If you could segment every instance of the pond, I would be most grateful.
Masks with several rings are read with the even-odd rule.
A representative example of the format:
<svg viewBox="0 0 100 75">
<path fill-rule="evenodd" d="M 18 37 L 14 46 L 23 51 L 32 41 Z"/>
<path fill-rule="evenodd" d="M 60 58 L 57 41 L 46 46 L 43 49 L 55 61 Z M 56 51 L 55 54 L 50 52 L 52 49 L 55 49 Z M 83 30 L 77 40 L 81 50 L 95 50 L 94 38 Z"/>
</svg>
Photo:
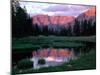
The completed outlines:
<svg viewBox="0 0 100 75">
<path fill-rule="evenodd" d="M 68 48 L 62 49 L 63 48 L 58 49 L 54 48 L 46 48 L 42 49 L 38 49 L 35 51 L 36 50 L 32 51 L 32 57 L 33 55 L 32 60 L 34 62 L 33 67 L 36 68 L 46 67 L 50 66 L 54 66 L 64 63 L 62 62 L 67 62 L 74 58 L 74 52 L 73 48 L 69 49 Z M 44 59 L 45 60 L 45 64 L 43 65 L 38 64 L 38 60 L 41 60 L 39 59 Z"/>
<path fill-rule="evenodd" d="M 17 50 L 13 50 L 12 55 L 12 66 L 16 65 L 19 60 L 20 62 L 20 60 L 28 58 L 29 59 L 32 61 L 33 61 L 33 68 L 36 69 L 43 67 L 56 66 L 63 64 L 65 62 L 69 62 L 71 60 L 76 60 L 81 54 L 85 54 L 89 52 L 91 49 L 86 47 L 87 48 L 82 47 L 84 48 L 43 48 L 32 50 L 34 49 L 29 49 L 23 50 L 21 49 Z M 42 58 L 45 62 L 45 64 L 39 64 L 38 61 L 41 60 Z"/>
</svg>

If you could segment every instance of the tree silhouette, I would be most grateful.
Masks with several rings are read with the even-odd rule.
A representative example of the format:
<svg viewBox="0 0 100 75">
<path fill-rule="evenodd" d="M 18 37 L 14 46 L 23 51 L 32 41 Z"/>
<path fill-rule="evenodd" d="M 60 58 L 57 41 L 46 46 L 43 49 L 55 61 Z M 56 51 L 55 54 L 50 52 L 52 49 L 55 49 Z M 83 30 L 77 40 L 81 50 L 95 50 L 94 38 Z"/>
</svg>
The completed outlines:
<svg viewBox="0 0 100 75">
<path fill-rule="evenodd" d="M 69 35 L 68 34 L 68 32 L 67 28 L 63 27 L 60 32 L 60 35 L 65 36 Z"/>
<path fill-rule="evenodd" d="M 92 26 L 92 35 L 96 35 L 96 22 L 94 22 Z"/>
<path fill-rule="evenodd" d="M 33 35 L 36 36 L 40 34 L 41 32 L 39 28 L 38 24 L 34 24 L 32 28 L 33 28 Z"/>
<path fill-rule="evenodd" d="M 87 26 L 86 24 L 87 28 L 86 27 L 87 30 L 87 36 L 93 35 L 92 34 L 92 20 L 88 20 L 90 21 L 87 21 Z"/>
<path fill-rule="evenodd" d="M 12 10 L 12 36 L 15 37 L 22 37 L 32 35 L 32 20 L 27 14 L 24 9 L 20 8 L 22 7 L 17 7 L 17 12 L 15 13 L 13 13 L 13 7 Z M 15 14 L 17 15 L 14 15 Z"/>
<path fill-rule="evenodd" d="M 67 34 L 68 36 L 72 36 L 72 29 L 70 24 L 67 29 Z"/>
<path fill-rule="evenodd" d="M 43 29 L 42 34 L 46 36 L 48 35 L 48 26 L 44 26 Z"/>
<path fill-rule="evenodd" d="M 82 36 L 87 36 L 92 35 L 92 24 L 90 19 L 90 21 L 86 20 L 84 20 L 84 22 L 82 24 Z"/>
<path fill-rule="evenodd" d="M 75 36 L 79 36 L 80 34 L 80 24 L 78 20 L 75 20 L 75 23 L 73 28 L 73 32 Z"/>
</svg>

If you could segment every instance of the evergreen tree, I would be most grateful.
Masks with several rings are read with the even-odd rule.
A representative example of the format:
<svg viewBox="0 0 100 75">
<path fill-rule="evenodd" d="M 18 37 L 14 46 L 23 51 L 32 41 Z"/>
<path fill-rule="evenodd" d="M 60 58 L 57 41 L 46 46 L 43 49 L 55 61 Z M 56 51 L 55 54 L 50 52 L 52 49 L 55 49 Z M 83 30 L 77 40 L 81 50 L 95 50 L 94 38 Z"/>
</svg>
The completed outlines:
<svg viewBox="0 0 100 75">
<path fill-rule="evenodd" d="M 40 34 L 41 32 L 39 27 L 38 24 L 34 24 L 33 27 L 33 35 L 36 36 Z"/>
<path fill-rule="evenodd" d="M 92 35 L 96 35 L 96 22 L 94 22 L 92 26 Z"/>
<path fill-rule="evenodd" d="M 49 27 L 45 26 L 43 28 L 43 35 L 47 36 L 48 34 L 48 28 Z"/>
<path fill-rule="evenodd" d="M 87 29 L 86 27 L 87 32 L 87 36 L 88 36 L 92 35 L 91 31 L 92 33 L 92 21 L 90 20 L 86 22 L 88 22 L 87 25 Z"/>
<path fill-rule="evenodd" d="M 73 28 L 73 32 L 75 36 L 79 36 L 80 34 L 80 24 L 78 20 L 75 20 L 75 23 Z"/>
<path fill-rule="evenodd" d="M 82 23 L 82 35 L 85 36 L 86 36 L 87 30 L 86 32 L 87 26 L 86 28 L 87 23 L 87 20 L 83 20 L 85 21 Z"/>
<path fill-rule="evenodd" d="M 60 35 L 63 36 L 67 36 L 68 35 L 68 31 L 67 28 L 63 27 L 60 32 Z"/>
<path fill-rule="evenodd" d="M 20 7 L 19 8 L 18 6 L 16 11 L 18 12 L 14 13 L 13 12 L 13 8 L 12 11 L 12 36 L 15 37 L 21 37 L 28 36 L 32 35 L 32 22 L 31 18 L 27 15 L 26 11 Z M 15 14 L 17 15 L 14 15 Z"/>
<path fill-rule="evenodd" d="M 48 30 L 48 34 L 53 35 L 54 33 L 53 28 L 49 29 Z"/>
<path fill-rule="evenodd" d="M 91 30 L 92 32 L 91 28 L 92 29 L 91 27 L 92 25 L 91 21 L 89 21 L 85 20 L 83 24 L 83 29 L 82 34 L 83 36 L 87 36 L 91 35 Z"/>
<path fill-rule="evenodd" d="M 70 24 L 67 29 L 68 32 L 67 33 L 68 36 L 72 36 L 72 29 Z"/>
</svg>

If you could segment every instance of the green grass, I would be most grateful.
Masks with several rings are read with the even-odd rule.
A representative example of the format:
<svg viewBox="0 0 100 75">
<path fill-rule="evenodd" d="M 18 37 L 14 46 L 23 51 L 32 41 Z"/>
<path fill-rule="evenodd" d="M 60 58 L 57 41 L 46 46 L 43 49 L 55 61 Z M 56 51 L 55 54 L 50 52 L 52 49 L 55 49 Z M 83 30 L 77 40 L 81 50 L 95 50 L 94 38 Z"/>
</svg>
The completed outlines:
<svg viewBox="0 0 100 75">
<path fill-rule="evenodd" d="M 87 42 L 90 42 L 95 43 L 96 39 L 96 37 L 95 36 L 83 37 L 66 37 L 62 36 L 64 37 L 60 36 L 56 37 L 58 36 L 31 36 L 29 37 L 17 38 L 13 38 L 12 41 L 12 48 L 15 49 L 22 49 L 31 48 L 35 49 L 33 48 L 47 47 L 78 47 L 85 46 L 87 45 L 83 43 Z"/>
</svg>

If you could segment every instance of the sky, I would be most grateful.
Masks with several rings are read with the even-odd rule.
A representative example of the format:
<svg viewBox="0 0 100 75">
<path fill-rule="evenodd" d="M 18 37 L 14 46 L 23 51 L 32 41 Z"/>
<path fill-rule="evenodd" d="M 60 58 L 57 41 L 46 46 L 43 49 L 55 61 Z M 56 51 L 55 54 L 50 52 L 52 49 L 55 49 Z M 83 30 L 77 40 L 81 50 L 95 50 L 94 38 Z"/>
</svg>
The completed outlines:
<svg viewBox="0 0 100 75">
<path fill-rule="evenodd" d="M 43 3 L 29 2 L 20 2 L 20 5 L 23 9 L 25 7 L 27 12 L 30 16 L 39 15 L 40 14 L 52 16 L 54 15 L 55 16 L 72 16 L 76 17 L 80 14 L 86 11 L 92 7 L 94 6 L 82 5 L 77 5 L 63 4 L 55 4 L 51 3 L 53 4 L 49 3 Z"/>
</svg>

